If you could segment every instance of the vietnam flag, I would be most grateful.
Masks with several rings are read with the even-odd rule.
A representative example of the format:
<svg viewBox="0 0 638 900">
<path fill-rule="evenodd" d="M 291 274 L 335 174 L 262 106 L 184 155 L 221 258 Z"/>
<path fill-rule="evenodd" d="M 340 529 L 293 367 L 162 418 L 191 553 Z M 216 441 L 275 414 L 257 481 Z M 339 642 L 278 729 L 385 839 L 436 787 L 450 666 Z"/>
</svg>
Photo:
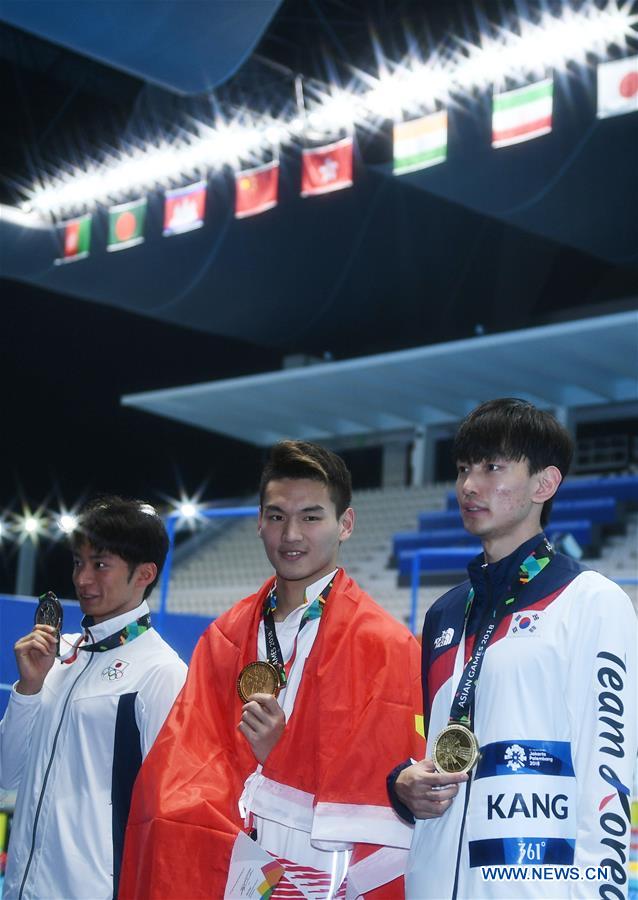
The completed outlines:
<svg viewBox="0 0 638 900">
<path fill-rule="evenodd" d="M 89 255 L 91 231 L 91 215 L 87 215 L 62 223 L 59 228 L 62 238 L 62 256 L 55 260 L 56 264 L 71 262 L 85 258 Z"/>
<path fill-rule="evenodd" d="M 274 160 L 264 165 L 235 173 L 236 191 L 235 218 L 242 218 L 262 213 L 276 206 L 278 201 L 279 161 Z"/>
<path fill-rule="evenodd" d="M 599 65 L 597 70 L 598 90 L 597 118 L 605 118 L 632 112 L 638 112 L 638 55 L 631 57 L 607 62 Z"/>
<path fill-rule="evenodd" d="M 145 198 L 114 206 L 109 209 L 109 223 L 107 251 L 116 251 L 134 246 L 144 241 L 144 227 L 147 204 L 147 200 Z"/>
<path fill-rule="evenodd" d="M 301 196 L 306 197 L 334 191 L 349 187 L 353 184 L 353 138 L 350 136 L 331 144 L 302 151 L 302 175 Z"/>
</svg>

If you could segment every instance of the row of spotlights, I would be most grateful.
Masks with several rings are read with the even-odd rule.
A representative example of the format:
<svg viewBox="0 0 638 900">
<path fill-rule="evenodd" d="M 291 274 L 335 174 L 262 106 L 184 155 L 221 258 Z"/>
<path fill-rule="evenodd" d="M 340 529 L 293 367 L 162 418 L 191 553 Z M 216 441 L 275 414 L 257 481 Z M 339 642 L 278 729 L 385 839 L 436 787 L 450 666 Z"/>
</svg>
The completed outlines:
<svg viewBox="0 0 638 900">
<path fill-rule="evenodd" d="M 435 55 L 426 61 L 414 55 L 398 63 L 386 62 L 376 77 L 360 72 L 358 81 L 348 90 L 329 85 L 317 100 L 309 99 L 304 115 L 283 121 L 245 109 L 236 121 L 225 121 L 220 117 L 214 128 L 202 122 L 194 123 L 195 133 L 186 141 L 175 143 L 164 141 L 116 154 L 106 164 L 85 163 L 34 187 L 23 209 L 44 214 L 62 215 L 137 191 L 141 191 L 228 165 L 238 166 L 241 160 L 276 151 L 277 145 L 297 139 L 306 129 L 326 132 L 373 122 L 385 117 L 396 118 L 450 99 L 454 94 L 466 94 L 511 77 L 518 78 L 550 68 L 561 69 L 570 62 L 585 63 L 587 54 L 605 55 L 610 45 L 624 49 L 638 21 L 628 1 L 608 0 L 602 8 L 587 0 L 576 11 L 567 4 L 559 16 L 544 12 L 537 22 L 520 21 L 517 29 L 496 28 L 476 45 L 459 42 L 456 53 L 445 61 Z"/>
<path fill-rule="evenodd" d="M 8 538 L 24 539 L 28 537 L 34 539 L 41 536 L 58 537 L 72 534 L 78 526 L 78 518 L 74 513 L 62 512 L 47 517 L 25 511 L 22 515 L 16 516 L 11 520 L 0 520 L 0 540 Z M 201 506 L 194 500 L 183 500 L 173 506 L 168 515 L 180 522 L 193 523 L 198 517 Z M 149 506 L 149 511 L 156 512 L 153 508 Z"/>
</svg>

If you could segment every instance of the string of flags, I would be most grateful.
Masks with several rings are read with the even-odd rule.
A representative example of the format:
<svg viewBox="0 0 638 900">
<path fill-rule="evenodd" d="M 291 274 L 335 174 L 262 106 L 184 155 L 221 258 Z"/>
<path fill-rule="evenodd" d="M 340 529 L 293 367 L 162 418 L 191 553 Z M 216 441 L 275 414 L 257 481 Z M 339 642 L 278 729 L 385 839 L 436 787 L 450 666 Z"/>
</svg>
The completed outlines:
<svg viewBox="0 0 638 900">
<path fill-rule="evenodd" d="M 520 88 L 492 94 L 492 148 L 498 149 L 534 139 L 551 132 L 553 111 L 553 78 L 547 78 Z M 448 116 L 445 109 L 415 119 L 395 123 L 393 129 L 393 174 L 401 175 L 443 163 L 447 160 Z M 321 146 L 302 149 L 300 195 L 305 198 L 345 189 L 353 185 L 353 138 L 351 134 L 341 139 Z M 638 55 L 600 64 L 597 70 L 597 118 L 602 119 L 638 111 Z M 240 219 L 264 213 L 278 205 L 280 159 L 275 158 L 267 163 L 235 173 L 235 217 Z M 199 182 L 165 192 L 163 235 L 169 237 L 198 229 L 204 225 L 207 190 L 206 181 Z M 107 251 L 111 252 L 130 248 L 143 242 L 148 199 L 142 198 L 113 206 L 108 211 Z M 79 261 L 90 254 L 92 215 L 86 214 L 60 223 L 60 255 L 55 264 Z"/>
</svg>

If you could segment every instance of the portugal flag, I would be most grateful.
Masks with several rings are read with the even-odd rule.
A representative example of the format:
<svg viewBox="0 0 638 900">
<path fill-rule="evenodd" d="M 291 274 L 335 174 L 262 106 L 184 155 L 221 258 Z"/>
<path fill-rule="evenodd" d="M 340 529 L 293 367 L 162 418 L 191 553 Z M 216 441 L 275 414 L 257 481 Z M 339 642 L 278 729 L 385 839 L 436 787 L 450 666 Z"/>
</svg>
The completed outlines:
<svg viewBox="0 0 638 900">
<path fill-rule="evenodd" d="M 236 191 L 235 218 L 241 218 L 258 214 L 276 206 L 278 201 L 279 161 L 275 160 L 262 166 L 235 173 Z"/>
<path fill-rule="evenodd" d="M 638 56 L 607 62 L 599 65 L 597 70 L 598 80 L 598 93 L 597 118 L 604 118 L 632 112 L 638 112 Z"/>
<path fill-rule="evenodd" d="M 137 245 L 144 241 L 144 227 L 147 204 L 147 200 L 145 198 L 114 206 L 109 209 L 109 227 L 107 251 L 116 251 Z"/>
<path fill-rule="evenodd" d="M 301 196 L 305 197 L 334 191 L 349 187 L 353 184 L 353 138 L 351 136 L 331 144 L 302 151 L 302 177 Z"/>
<path fill-rule="evenodd" d="M 61 238 L 61 256 L 55 260 L 56 264 L 71 262 L 85 258 L 89 255 L 91 231 L 91 215 L 87 215 L 62 223 L 59 227 Z"/>
</svg>

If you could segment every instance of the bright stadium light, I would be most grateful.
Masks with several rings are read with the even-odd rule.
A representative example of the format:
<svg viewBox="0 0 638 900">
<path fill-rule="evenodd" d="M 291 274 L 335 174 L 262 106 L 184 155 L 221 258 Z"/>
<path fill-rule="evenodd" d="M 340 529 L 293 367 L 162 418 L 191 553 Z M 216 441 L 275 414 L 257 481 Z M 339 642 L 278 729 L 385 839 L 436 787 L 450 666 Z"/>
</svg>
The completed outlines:
<svg viewBox="0 0 638 900">
<path fill-rule="evenodd" d="M 191 520 L 196 517 L 198 513 L 198 509 L 196 504 L 190 501 L 186 501 L 179 504 L 177 511 L 181 517 L 187 520 Z"/>
<path fill-rule="evenodd" d="M 115 202 L 154 188 L 174 186 L 177 181 L 230 165 L 236 169 L 245 159 L 259 161 L 264 152 L 272 152 L 273 147 L 301 137 L 307 129 L 326 134 L 355 126 L 378 127 L 379 119 L 399 119 L 405 114 L 417 114 L 449 101 L 450 97 L 461 98 L 492 86 L 501 87 L 506 79 L 518 80 L 555 70 L 559 75 L 569 63 L 586 64 L 592 56 L 604 60 L 611 47 L 623 52 L 636 34 L 638 15 L 632 12 L 631 0 L 604 0 L 598 5 L 585 1 L 576 8 L 566 0 L 557 15 L 545 9 L 528 20 L 488 25 L 477 45 L 457 38 L 455 50 L 434 51 L 427 59 L 414 39 L 411 52 L 402 60 L 392 61 L 384 57 L 377 45 L 377 74 L 355 71 L 359 82 L 349 90 L 327 84 L 316 100 L 293 117 L 259 114 L 246 108 L 226 120 L 220 112 L 211 124 L 191 119 L 184 128 L 188 135 L 123 148 L 119 153 L 104 154 L 104 159 L 73 167 L 32 187 L 22 210 L 57 216 L 70 215 L 99 203 Z"/>
<path fill-rule="evenodd" d="M 35 515 L 27 514 L 21 519 L 21 528 L 24 536 L 34 537 L 43 531 L 44 525 L 44 521 Z"/>
<path fill-rule="evenodd" d="M 78 522 L 78 518 L 74 514 L 68 513 L 62 513 L 57 520 L 58 527 L 63 533 L 69 535 L 77 528 Z"/>
</svg>

